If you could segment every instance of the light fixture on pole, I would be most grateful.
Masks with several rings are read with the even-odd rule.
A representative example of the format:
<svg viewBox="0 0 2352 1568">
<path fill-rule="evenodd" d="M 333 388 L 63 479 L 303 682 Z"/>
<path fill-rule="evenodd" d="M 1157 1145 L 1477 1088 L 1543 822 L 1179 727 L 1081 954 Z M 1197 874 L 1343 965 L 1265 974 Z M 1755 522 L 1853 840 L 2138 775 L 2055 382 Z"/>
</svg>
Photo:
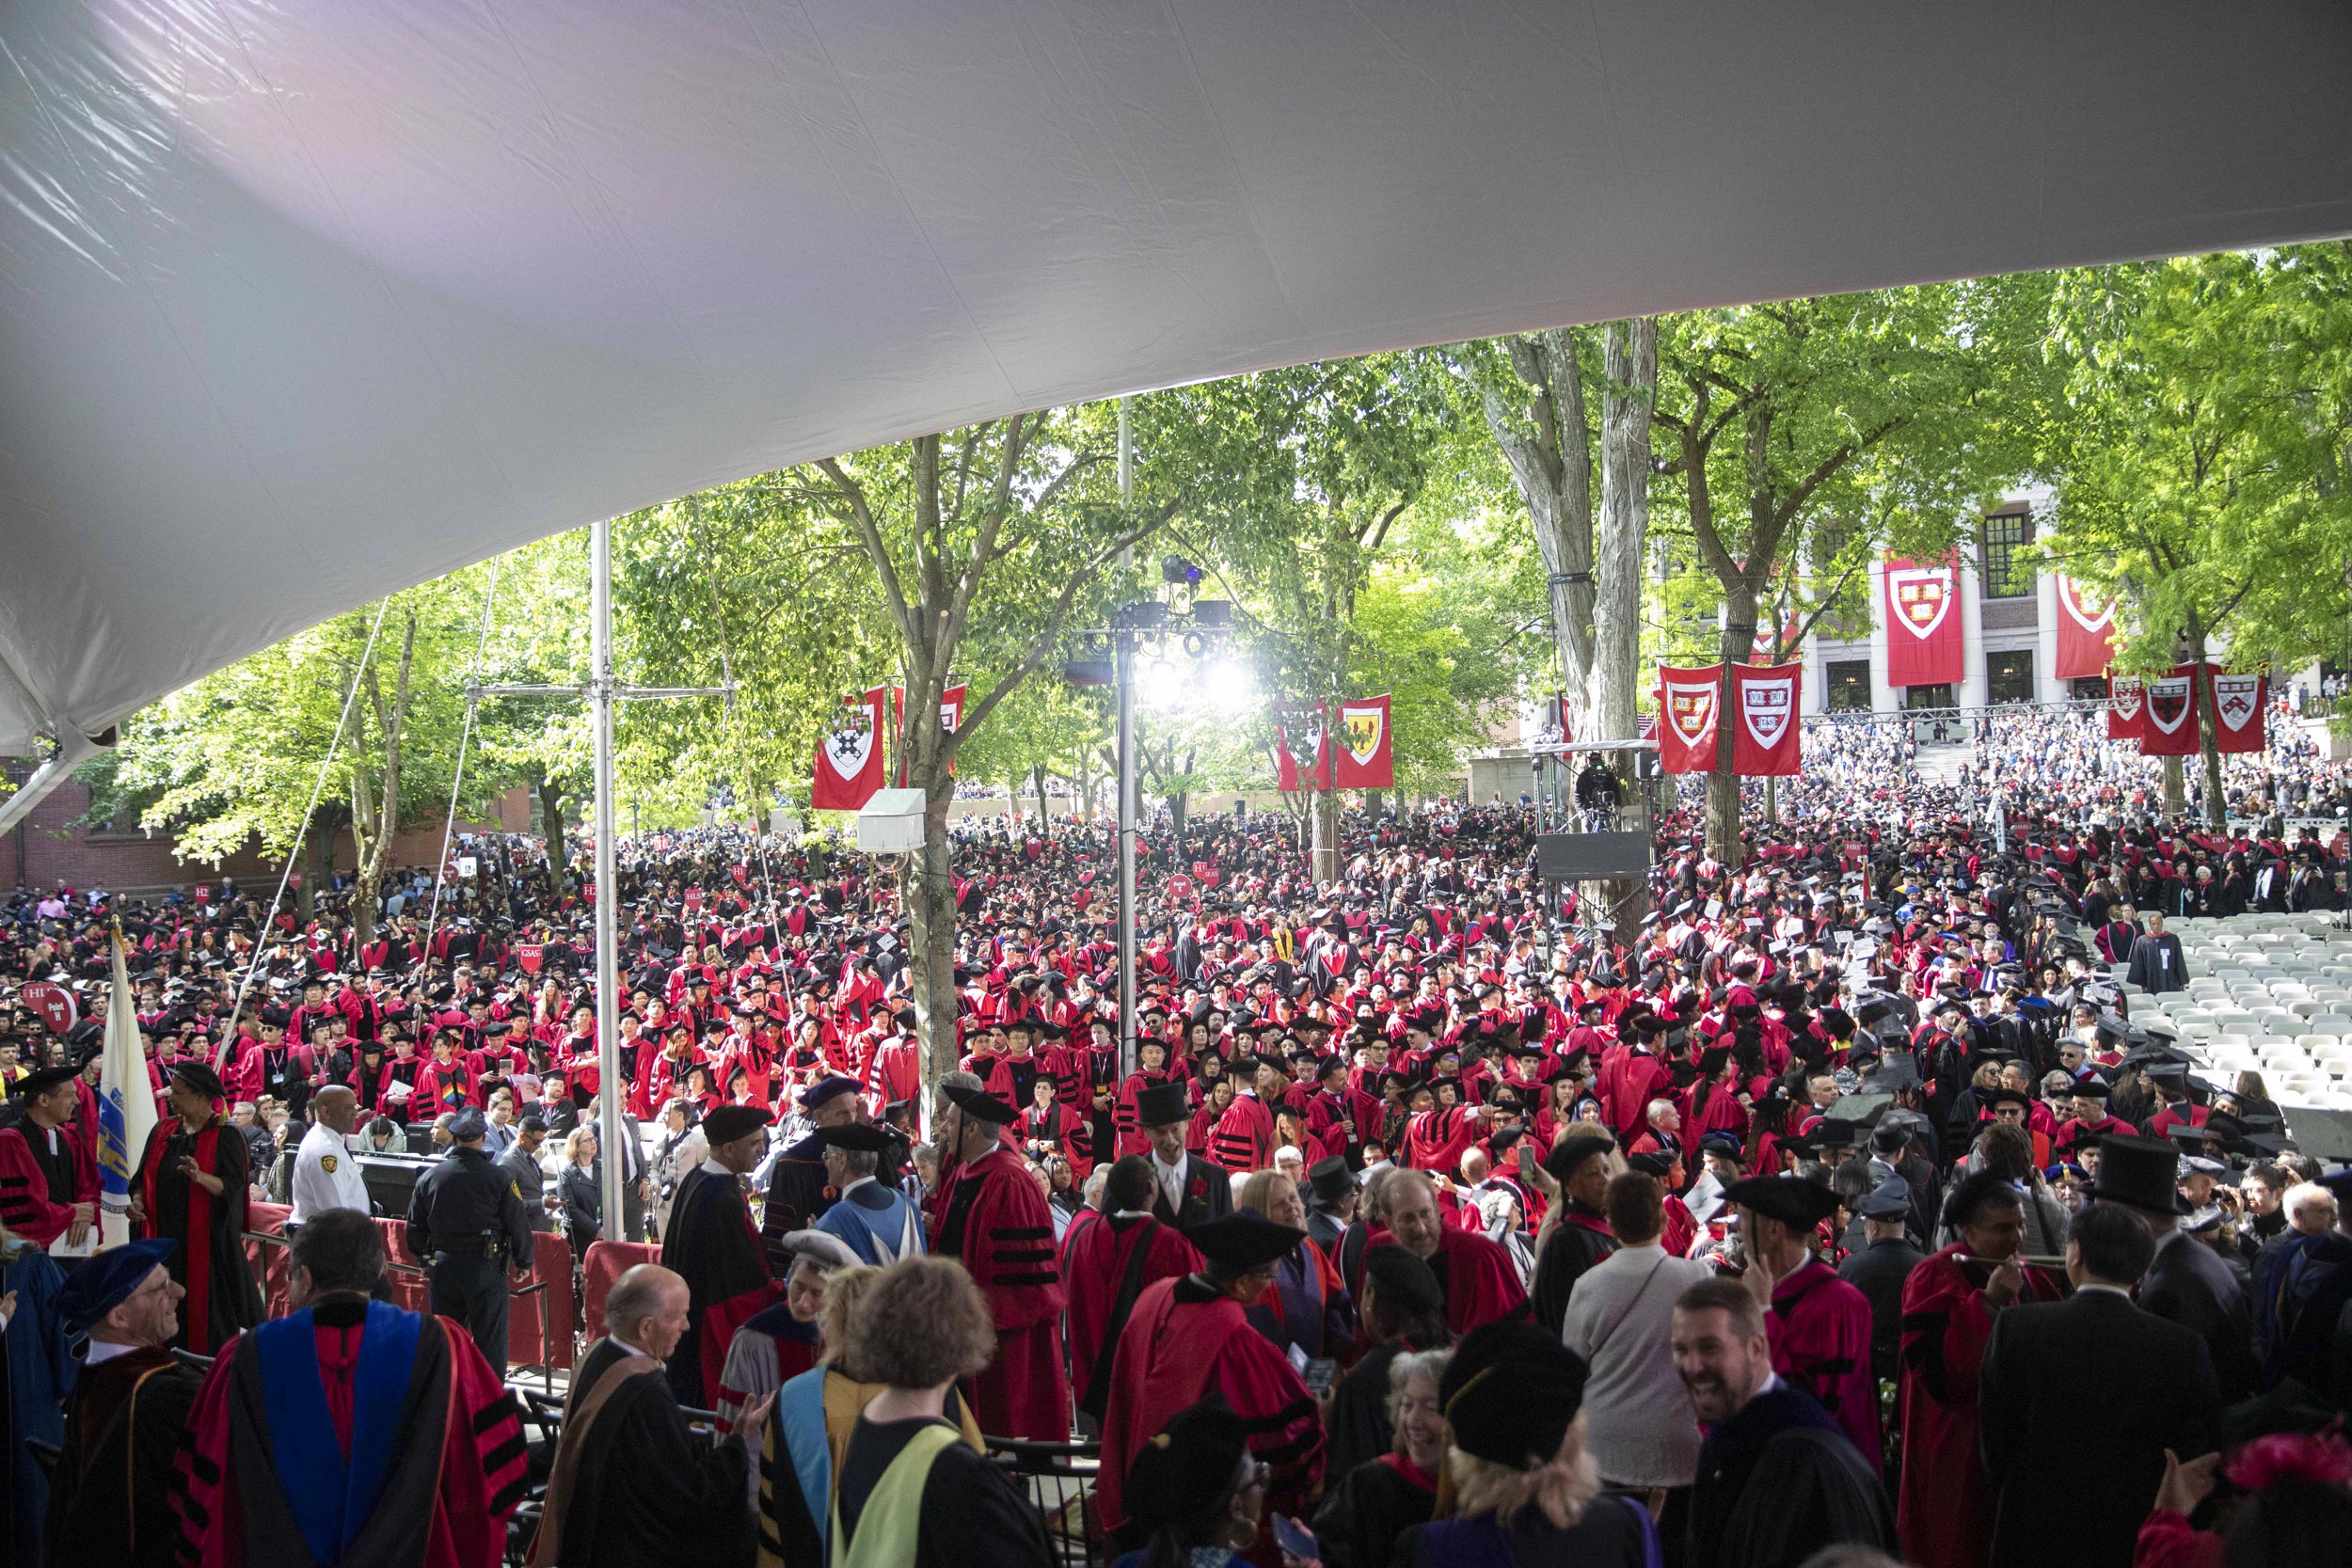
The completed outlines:
<svg viewBox="0 0 2352 1568">
<path fill-rule="evenodd" d="M 1182 608 L 1156 599 L 1131 602 L 1115 610 L 1110 626 L 1077 633 L 1074 656 L 1064 664 L 1064 678 L 1074 686 L 1116 685 L 1116 731 L 1118 870 L 1118 1035 L 1121 1080 L 1138 1069 L 1136 976 L 1139 918 L 1135 849 L 1140 813 L 1135 709 L 1137 658 L 1150 649 L 1156 671 L 1166 670 L 1165 686 L 1178 686 L 1177 652 L 1195 661 L 1220 660 L 1232 628 L 1230 602 L 1194 600 L 1190 596 L 1201 578 L 1200 568 L 1172 556 L 1163 562 L 1163 580 Z"/>
</svg>

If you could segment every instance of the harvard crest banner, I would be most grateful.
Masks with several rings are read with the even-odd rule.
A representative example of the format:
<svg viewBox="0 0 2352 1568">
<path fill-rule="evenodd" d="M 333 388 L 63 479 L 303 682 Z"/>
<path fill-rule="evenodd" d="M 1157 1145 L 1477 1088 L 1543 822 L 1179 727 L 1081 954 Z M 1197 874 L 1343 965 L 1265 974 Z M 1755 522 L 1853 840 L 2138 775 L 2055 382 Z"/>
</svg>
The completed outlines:
<svg viewBox="0 0 2352 1568">
<path fill-rule="evenodd" d="M 1732 699 L 1734 732 L 1733 771 L 1741 776 L 1795 775 L 1801 771 L 1799 708 L 1802 665 L 1760 666 L 1735 664 L 1732 668 Z"/>
<path fill-rule="evenodd" d="M 2107 738 L 2112 741 L 2137 741 L 2142 738 L 2145 719 L 2144 684 L 2139 676 L 2109 673 L 2108 679 L 2110 704 L 2107 714 Z"/>
<path fill-rule="evenodd" d="M 2197 666 L 2182 664 L 2167 675 L 2148 679 L 2144 685 L 2142 722 L 2139 737 L 2142 756 L 2188 756 L 2200 751 L 2200 732 L 2197 708 Z"/>
<path fill-rule="evenodd" d="M 2223 753 L 2261 752 L 2265 744 L 2266 673 L 2225 673 L 2210 663 L 2204 667 L 2211 684 L 2217 722 L 2216 736 L 2217 750 Z"/>
<path fill-rule="evenodd" d="M 1656 733 L 1661 772 L 1676 774 L 1711 771 L 1715 762 L 1722 686 L 1721 664 L 1694 668 L 1659 667 L 1660 721 Z"/>
<path fill-rule="evenodd" d="M 1391 721 L 1391 696 L 1382 695 L 1342 703 L 1333 754 L 1335 787 L 1345 789 L 1387 789 L 1394 786 Z"/>
<path fill-rule="evenodd" d="M 2054 675 L 2061 681 L 2104 674 L 2112 657 L 2114 639 L 2114 604 L 2099 601 L 2090 590 L 2062 574 L 2054 580 L 2058 612 Z"/>
<path fill-rule="evenodd" d="M 1883 567 L 1888 681 L 1898 688 L 1961 682 L 1964 677 L 1965 651 L 1957 564 L 1952 557 L 1941 562 L 1924 564 L 1889 557 Z"/>
<path fill-rule="evenodd" d="M 1327 710 L 1320 707 L 1289 709 L 1286 723 L 1276 724 L 1277 785 L 1284 793 L 1332 789 L 1332 758 L 1327 736 Z"/>
<path fill-rule="evenodd" d="M 885 751 L 883 732 L 885 688 L 877 687 L 845 705 L 832 731 L 818 740 L 811 794 L 812 810 L 860 811 L 883 784 Z"/>
</svg>

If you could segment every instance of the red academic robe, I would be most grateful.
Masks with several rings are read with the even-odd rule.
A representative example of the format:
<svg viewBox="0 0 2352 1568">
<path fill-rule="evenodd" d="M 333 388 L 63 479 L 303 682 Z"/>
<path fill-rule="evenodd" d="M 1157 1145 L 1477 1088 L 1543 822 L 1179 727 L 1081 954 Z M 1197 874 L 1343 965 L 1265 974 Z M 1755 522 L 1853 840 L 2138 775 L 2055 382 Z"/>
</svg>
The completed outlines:
<svg viewBox="0 0 2352 1568">
<path fill-rule="evenodd" d="M 1210 1159 L 1229 1170 L 1248 1172 L 1271 1168 L 1276 1143 L 1274 1118 L 1268 1108 L 1253 1095 L 1239 1095 L 1214 1129 L 1207 1152 Z"/>
<path fill-rule="evenodd" d="M 1465 1109 L 1458 1106 L 1413 1114 L 1406 1122 L 1402 1163 L 1412 1168 L 1447 1174 L 1454 1171 L 1463 1153 L 1476 1142 L 1481 1131 L 1480 1121 Z"/>
<path fill-rule="evenodd" d="M 419 1069 L 414 1094 L 406 1108 L 409 1120 L 429 1121 L 440 1114 L 465 1104 L 479 1106 L 478 1076 L 463 1056 L 454 1056 L 447 1063 L 430 1059 Z"/>
<path fill-rule="evenodd" d="M 960 1259 L 988 1299 L 998 1335 L 998 1354 L 974 1380 L 973 1403 L 980 1429 L 989 1434 L 1065 1442 L 1070 1429 L 1070 1397 L 1063 1367 L 1060 1319 L 1067 1303 L 1057 1266 L 1053 1226 L 1045 1198 L 1018 1155 L 999 1147 L 959 1169 L 934 1251 Z"/>
<path fill-rule="evenodd" d="M 1448 1325 L 1457 1338 L 1488 1323 L 1528 1316 L 1530 1303 L 1507 1250 L 1486 1236 L 1449 1226 L 1441 1227 L 1438 1255 L 1427 1259 L 1445 1295 Z M 1397 1244 L 1391 1232 L 1375 1227 L 1370 1232 L 1363 1255 L 1381 1245 Z M 1360 1297 L 1361 1275 L 1349 1281 L 1351 1291 Z"/>
<path fill-rule="evenodd" d="M 1314 1401 L 1283 1354 L 1250 1324 L 1242 1307 L 1195 1275 L 1157 1281 L 1142 1292 L 1116 1349 L 1111 1390 L 1104 1419 L 1096 1502 L 1105 1529 L 1123 1523 L 1123 1480 L 1137 1452 L 1177 1413 L 1215 1388 L 1245 1421 L 1250 1451 L 1273 1467 L 1266 1498 L 1270 1511 L 1301 1514 L 1322 1471 L 1324 1435 Z"/>
<path fill-rule="evenodd" d="M 1982 1568 L 1988 1558 L 1993 1508 L 1979 1447 L 1978 1374 L 1994 1322 L 1981 1294 L 1985 1268 L 1960 1263 L 1961 1245 L 1937 1252 L 1914 1268 L 1903 1290 L 1899 1411 L 1904 1443 L 1898 1502 L 1899 1533 L 1903 1558 L 1921 1568 Z M 2042 1299 L 2029 1274 L 2019 1302 Z"/>
<path fill-rule="evenodd" d="M 72 1197 L 63 1203 L 51 1201 L 51 1182 L 29 1140 L 45 1136 L 29 1118 L 16 1126 L 0 1130 L 0 1220 L 17 1236 L 44 1248 L 71 1228 L 73 1203 L 97 1203 L 101 1185 L 92 1149 L 69 1125 L 54 1130 L 59 1157 L 70 1164 L 72 1177 Z"/>
<path fill-rule="evenodd" d="M 1878 1391 L 1871 1362 L 1872 1315 L 1867 1298 L 1826 1264 L 1815 1259 L 1775 1283 L 1767 1323 L 1774 1372 L 1811 1396 L 1834 1416 L 1860 1453 L 1875 1464 L 1882 1452 Z"/>
<path fill-rule="evenodd" d="M 1664 1063 L 1655 1055 L 1635 1053 L 1627 1047 L 1612 1049 L 1596 1076 L 1595 1090 L 1602 1104 L 1606 1121 L 1623 1141 L 1645 1124 L 1647 1103 L 1670 1086 L 1672 1081 Z"/>
<path fill-rule="evenodd" d="M 1197 1252 L 1177 1229 L 1148 1215 L 1120 1223 L 1089 1209 L 1074 1219 L 1063 1237 L 1060 1252 L 1060 1273 L 1068 1300 L 1068 1336 L 1073 1392 L 1081 1395 L 1089 1386 L 1123 1281 L 1139 1247 L 1145 1253 L 1139 1267 L 1137 1291 L 1159 1280 L 1179 1277 L 1200 1266 Z"/>
<path fill-rule="evenodd" d="M 420 1510 L 430 1501 L 430 1521 L 423 1528 L 419 1568 L 495 1568 L 504 1560 L 507 1519 L 526 1493 L 528 1462 L 515 1402 L 461 1324 L 433 1318 L 421 1323 L 415 1361 L 423 1384 L 411 1383 L 394 1444 L 426 1430 L 438 1433 L 438 1464 L 411 1466 L 395 1451 L 377 1500 L 379 1509 Z M 227 1344 L 207 1374 L 190 1415 L 174 1502 L 182 1528 L 181 1560 L 204 1564 L 246 1562 L 248 1551 L 273 1552 L 273 1538 L 286 1532 L 283 1484 L 276 1473 L 254 1474 L 246 1462 L 270 1452 L 268 1416 L 253 1398 L 261 1380 L 240 1373 L 241 1357 L 258 1354 L 248 1333 Z M 356 1380 L 365 1328 L 349 1298 L 334 1298 L 312 1314 L 318 1382 L 335 1435 L 349 1455 L 356 1416 Z M 285 1545 L 300 1547 L 298 1531 Z"/>
</svg>

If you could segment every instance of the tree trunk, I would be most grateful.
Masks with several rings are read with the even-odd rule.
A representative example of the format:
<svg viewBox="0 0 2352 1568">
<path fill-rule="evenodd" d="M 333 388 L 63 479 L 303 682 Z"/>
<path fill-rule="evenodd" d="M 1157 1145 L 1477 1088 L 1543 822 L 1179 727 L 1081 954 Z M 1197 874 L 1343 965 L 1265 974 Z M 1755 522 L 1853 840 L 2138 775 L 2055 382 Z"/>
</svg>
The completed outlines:
<svg viewBox="0 0 2352 1568">
<path fill-rule="evenodd" d="M 956 1069 L 959 1058 L 955 1028 L 957 1006 L 953 977 L 955 910 L 946 818 L 953 790 L 933 787 L 927 801 L 923 848 L 909 857 L 901 877 L 901 902 L 909 916 L 912 982 L 918 1034 L 924 1043 L 922 1116 L 929 1117 L 934 1086 L 942 1076 Z"/>
<path fill-rule="evenodd" d="M 1340 866 L 1340 800 L 1337 791 L 1315 791 L 1310 798 L 1311 874 L 1318 885 L 1337 881 Z"/>
<path fill-rule="evenodd" d="M 1632 739 L 1638 728 L 1638 695 L 1649 490 L 1652 468 L 1651 420 L 1657 384 L 1657 319 L 1646 317 L 1609 325 L 1605 335 L 1600 516 L 1597 530 L 1594 652 L 1599 738 Z M 1622 946 L 1637 946 L 1651 903 L 1650 879 L 1645 876 L 1603 883 Z M 1634 752 L 1611 753 L 1625 807 L 1621 826 L 1646 832 L 1648 821 Z"/>
<path fill-rule="evenodd" d="M 2185 809 L 2185 785 L 2184 759 L 2178 756 L 2169 756 L 2162 759 L 2162 798 L 2165 813 L 2169 816 L 2177 816 Z"/>
<path fill-rule="evenodd" d="M 2217 830 L 2227 827 L 2227 804 L 2223 780 L 2223 766 L 2218 745 L 2218 718 L 2211 681 L 2204 675 L 2207 654 L 2206 628 L 2197 617 L 2190 617 L 2190 665 L 2196 675 L 2192 683 L 2200 723 L 2200 748 L 2205 777 L 2205 817 L 2209 826 Z"/>
<path fill-rule="evenodd" d="M 1756 608 L 1753 588 L 1743 582 L 1733 585 L 1726 597 L 1726 623 L 1723 634 L 1720 656 L 1723 666 L 1718 701 L 1717 748 L 1715 767 L 1708 776 L 1707 832 L 1708 853 L 1727 866 L 1737 867 L 1740 862 L 1740 784 L 1733 771 L 1735 713 L 1731 665 L 1748 659 L 1753 650 Z"/>
<path fill-rule="evenodd" d="M 1563 671 L 1563 687 L 1570 729 L 1584 729 L 1591 721 L 1595 602 L 1591 445 L 1574 332 L 1563 328 L 1505 340 L 1512 365 L 1530 394 L 1525 409 L 1514 409 L 1495 389 L 1483 390 L 1482 401 L 1488 428 L 1505 456 L 1528 512 L 1549 578 L 1549 611 Z"/>
<path fill-rule="evenodd" d="M 553 875 L 560 877 L 567 857 L 563 812 L 564 794 L 562 784 L 555 778 L 543 774 L 537 783 L 536 791 L 539 800 L 549 867 Z"/>
</svg>

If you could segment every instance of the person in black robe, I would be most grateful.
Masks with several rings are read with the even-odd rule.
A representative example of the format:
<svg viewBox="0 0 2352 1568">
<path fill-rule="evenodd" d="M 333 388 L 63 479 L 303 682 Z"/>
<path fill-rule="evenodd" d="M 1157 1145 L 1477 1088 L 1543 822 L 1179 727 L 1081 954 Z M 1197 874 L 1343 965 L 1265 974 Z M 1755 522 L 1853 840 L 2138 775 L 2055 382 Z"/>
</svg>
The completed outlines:
<svg viewBox="0 0 2352 1568">
<path fill-rule="evenodd" d="M 142 1154 L 131 1201 L 131 1216 L 146 1239 L 167 1239 L 179 1243 L 169 1264 L 174 1280 L 190 1293 L 182 1307 L 178 1346 L 214 1354 L 237 1333 L 263 1322 L 263 1305 L 245 1251 L 249 1186 L 247 1147 L 241 1133 L 217 1108 L 224 1087 L 212 1069 L 199 1062 L 183 1061 L 172 1066 L 167 1090 L 173 1116 L 153 1127 Z"/>
<path fill-rule="evenodd" d="M 1685 1560 L 1716 1568 L 1776 1568 L 1804 1560 L 1824 1546 L 1842 1543 L 1896 1551 L 1895 1519 L 1877 1473 L 1876 1459 L 1859 1454 L 1832 1415 L 1809 1396 L 1787 1385 L 1772 1386 L 1770 1346 L 1760 1307 L 1739 1279 L 1712 1279 L 1692 1286 L 1676 1301 L 1672 1345 L 1677 1370 L 1691 1394 L 1697 1420 L 1709 1431 L 1701 1448 L 1691 1502 Z"/>
<path fill-rule="evenodd" d="M 660 1254 L 660 1264 L 684 1279 L 690 1291 L 690 1322 L 668 1356 L 671 1387 L 678 1402 L 695 1410 L 711 1410 L 718 1394 L 721 1373 L 736 1330 L 774 1299 L 776 1287 L 759 1234 L 753 1228 L 739 1178 L 755 1166 L 765 1146 L 769 1113 L 752 1106 L 721 1106 L 704 1120 L 710 1151 L 705 1163 L 679 1180 Z"/>
<path fill-rule="evenodd" d="M 782 1239 L 795 1231 L 811 1227 L 836 1197 L 825 1169 L 825 1147 L 818 1132 L 856 1118 L 860 1104 L 856 1081 L 835 1074 L 820 1079 L 801 1093 L 801 1108 L 813 1129 L 805 1137 L 779 1151 L 771 1164 L 762 1212 L 761 1237 L 771 1273 L 780 1275 L 788 1270 L 791 1261 Z"/>
<path fill-rule="evenodd" d="M 73 1273 L 57 1304 L 68 1330 L 88 1334 L 83 1370 L 67 1402 L 65 1436 L 52 1486 L 44 1560 L 55 1568 L 170 1568 L 181 1539 L 168 1494 L 181 1438 L 203 1375 L 176 1359 L 170 1349 L 184 1291 L 171 1277 L 167 1262 L 177 1243 L 154 1239 L 100 1252 Z"/>
<path fill-rule="evenodd" d="M 714 1446 L 692 1433 L 663 1370 L 691 1319 L 691 1295 L 685 1280 L 660 1265 L 642 1264 L 623 1273 L 606 1298 L 607 1337 L 592 1348 L 574 1375 L 541 1526 L 528 1560 L 535 1568 L 623 1568 L 670 1560 L 722 1564 L 748 1562 L 753 1547 L 747 1454 L 741 1437 L 728 1434 Z M 758 1431 L 775 1396 L 771 1390 L 745 1406 L 742 1430 Z"/>
<path fill-rule="evenodd" d="M 1327 1418 L 1326 1476 L 1343 1477 L 1390 1450 L 1394 1436 L 1388 1411 L 1392 1361 L 1400 1354 L 1451 1344 L 1440 1287 L 1427 1263 L 1403 1246 L 1385 1244 L 1372 1249 L 1365 1262 L 1359 1320 L 1370 1347 L 1335 1386 Z"/>
</svg>

